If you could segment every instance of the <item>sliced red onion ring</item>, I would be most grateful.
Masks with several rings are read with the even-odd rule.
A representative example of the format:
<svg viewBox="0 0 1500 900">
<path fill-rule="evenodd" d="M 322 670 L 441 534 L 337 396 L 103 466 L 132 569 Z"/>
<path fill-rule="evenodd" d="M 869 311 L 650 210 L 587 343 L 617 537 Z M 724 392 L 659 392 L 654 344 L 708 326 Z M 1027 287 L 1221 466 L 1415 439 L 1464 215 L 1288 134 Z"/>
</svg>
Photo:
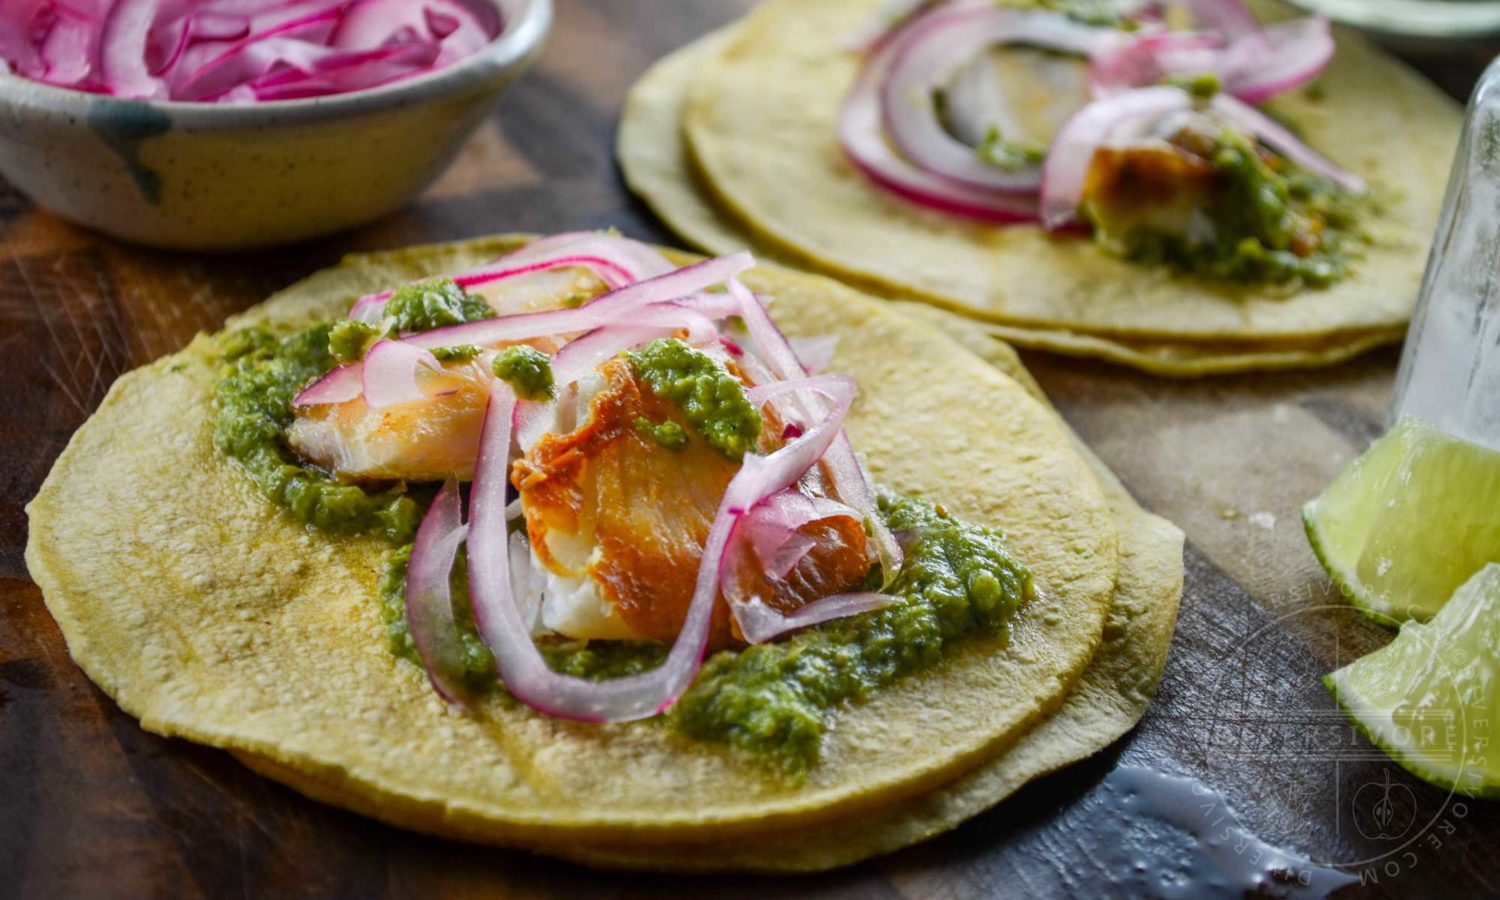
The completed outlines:
<svg viewBox="0 0 1500 900">
<path fill-rule="evenodd" d="M 513 395 L 505 384 L 497 384 L 489 400 L 471 497 L 471 534 L 468 558 L 472 601 L 479 632 L 495 656 L 501 679 L 514 696 L 539 711 L 557 717 L 597 722 L 621 722 L 650 717 L 669 707 L 693 680 L 706 650 L 713 608 L 718 592 L 719 564 L 735 519 L 720 509 L 705 545 L 693 596 L 681 632 L 663 664 L 649 673 L 602 681 L 592 681 L 552 672 L 536 647 L 511 585 L 504 513 L 509 457 Z"/>
<path fill-rule="evenodd" d="M 1311 173 L 1322 177 L 1351 192 L 1365 192 L 1368 186 L 1362 178 L 1341 168 L 1307 145 L 1286 128 L 1264 114 L 1233 97 L 1221 94 L 1213 98 L 1210 107 L 1231 124 L 1253 135 L 1270 148 L 1295 165 Z"/>
<path fill-rule="evenodd" d="M 430 351 L 401 341 L 383 340 L 374 344 L 364 356 L 362 371 L 362 393 L 370 409 L 379 409 L 394 405 L 425 399 L 427 395 L 421 388 L 418 379 L 418 371 L 424 367 L 432 371 L 443 372 L 443 366 Z"/>
<path fill-rule="evenodd" d="M 1117 31 L 1081 25 L 1058 13 L 1028 11 L 987 6 L 943 8 L 916 21 L 894 46 L 880 89 L 884 130 L 904 157 L 919 168 L 969 187 L 1008 193 L 1035 193 L 1041 179 L 1037 167 L 1007 172 L 984 163 L 973 148 L 953 137 L 940 121 L 934 97 L 959 67 L 992 45 L 1021 44 L 1088 57 L 1116 39 Z"/>
<path fill-rule="evenodd" d="M 832 475 L 835 491 L 840 499 L 860 512 L 866 527 L 870 530 L 882 566 L 884 585 L 888 585 L 901 570 L 904 557 L 901 549 L 880 515 L 872 487 L 847 435 L 839 431 L 825 460 Z M 755 295 L 737 279 L 728 281 L 730 294 L 739 301 L 742 315 L 752 343 L 775 375 L 784 380 L 799 380 L 806 372 L 790 344 Z M 801 407 L 810 420 L 820 418 L 813 413 L 821 412 L 822 404 L 814 400 L 813 405 Z"/>
<path fill-rule="evenodd" d="M 794 353 L 807 372 L 814 374 L 826 370 L 831 364 L 838 345 L 838 335 L 831 334 L 817 337 L 793 338 L 789 340 Z"/>
<path fill-rule="evenodd" d="M 858 511 L 837 501 L 822 497 L 814 498 L 793 489 L 780 492 L 768 498 L 749 514 L 739 530 L 748 541 L 767 571 L 777 578 L 784 578 L 816 543 L 800 532 L 800 528 L 813 521 L 840 516 L 862 521 L 864 517 Z"/>
<path fill-rule="evenodd" d="M 1310 81 L 1322 72 L 1333 58 L 1336 48 L 1328 20 L 1319 16 L 1283 22 L 1244 36 L 1232 42 L 1224 52 L 1223 75 L 1226 90 L 1245 103 L 1258 104 Z"/>
<path fill-rule="evenodd" d="M 459 547 L 465 537 L 466 529 L 462 521 L 461 498 L 457 483 L 450 478 L 437 494 L 416 533 L 406 576 L 405 611 L 409 630 L 419 657 L 434 689 L 443 699 L 452 704 L 462 704 L 469 692 L 453 674 L 464 671 L 464 649 L 454 620 L 450 577 Z"/>
<path fill-rule="evenodd" d="M 521 314 L 463 324 L 415 334 L 402 340 L 424 347 L 433 347 L 463 344 L 490 345 L 503 341 L 513 341 L 542 336 L 572 333 L 627 321 L 630 314 L 644 306 L 682 298 L 723 282 L 752 267 L 755 261 L 750 253 L 741 253 L 711 259 L 614 290 L 578 308 Z"/>
<path fill-rule="evenodd" d="M 1168 31 L 1147 33 L 1133 40 L 1122 34 L 1113 47 L 1094 56 L 1090 68 L 1091 87 L 1096 96 L 1105 96 L 1122 91 L 1154 85 L 1168 75 L 1196 74 L 1219 71 L 1223 42 L 1219 36 L 1205 33 Z"/>
<path fill-rule="evenodd" d="M 147 44 L 152 26 L 160 14 L 163 0 L 118 0 L 104 22 L 101 34 L 101 67 L 105 83 L 116 95 L 139 99 L 164 99 L 167 95 L 165 83 L 151 74 L 146 63 Z"/>
<path fill-rule="evenodd" d="M 1099 147 L 1114 145 L 1128 146 L 1147 137 L 1154 126 L 1165 116 L 1194 109 L 1196 103 L 1188 93 L 1176 87 L 1158 86 L 1123 92 L 1094 102 L 1070 119 L 1059 132 L 1045 166 L 1042 193 L 1043 224 L 1049 228 L 1064 227 L 1075 220 L 1093 158 Z M 1295 165 L 1353 192 L 1367 189 L 1362 179 L 1340 168 L 1306 145 L 1275 121 L 1233 97 L 1219 93 L 1208 104 L 1208 109 L 1228 124 L 1252 136 Z"/>
<path fill-rule="evenodd" d="M 679 298 L 707 312 L 676 306 L 663 316 L 701 335 L 711 328 L 702 317 L 740 309 L 739 300 L 696 293 L 750 268 L 755 263 L 748 252 L 710 260 L 621 288 L 578 308 L 512 315 L 417 333 L 394 343 L 424 348 L 470 344 L 487 346 L 545 336 L 575 333 L 639 319 L 643 308 Z M 293 402 L 294 408 L 353 400 L 362 390 L 362 362 L 335 368 L 297 395 Z M 657 314 L 653 312 L 640 321 L 655 326 Z M 764 314 L 763 307 L 751 297 L 752 303 Z"/>
<path fill-rule="evenodd" d="M 597 274 L 609 287 L 619 287 L 637 280 L 632 272 L 607 259 L 591 256 L 563 256 L 539 261 L 508 266 L 496 265 L 451 276 L 456 285 L 466 290 L 493 283 L 553 269 L 574 267 L 587 268 Z M 372 324 L 377 323 L 384 314 L 385 306 L 394 293 L 393 289 L 361 297 L 352 307 L 348 317 Z"/>
<path fill-rule="evenodd" d="M 1090 70 L 1095 92 L 1101 95 L 1152 85 L 1169 76 L 1190 76 L 1208 73 L 1218 76 L 1224 91 L 1248 103 L 1260 103 L 1317 77 L 1332 59 L 1336 48 L 1327 20 L 1318 17 L 1293 20 L 1243 34 L 1226 43 L 1216 34 L 1171 32 L 1150 33 L 1096 57 Z"/>
<path fill-rule="evenodd" d="M 292 402 L 293 409 L 316 405 L 343 403 L 359 397 L 363 389 L 362 366 L 359 362 L 337 366 L 315 381 L 296 396 Z"/>
<path fill-rule="evenodd" d="M 540 238 L 502 257 L 508 264 L 513 265 L 558 256 L 594 256 L 614 261 L 634 274 L 633 280 L 641 280 L 665 274 L 678 268 L 653 248 L 641 242 L 614 234 L 589 231 L 563 233 Z"/>
<path fill-rule="evenodd" d="M 804 605 L 788 616 L 772 608 L 758 598 L 752 598 L 733 607 L 736 623 L 744 639 L 752 645 L 765 643 L 791 631 L 798 630 L 831 621 L 877 610 L 889 605 L 893 598 L 888 595 L 872 592 L 855 592 L 831 595 Z"/>
<path fill-rule="evenodd" d="M 883 129 L 880 89 L 900 41 L 882 45 L 866 63 L 842 105 L 839 122 L 840 143 L 850 162 L 877 184 L 912 202 L 944 212 L 992 222 L 1021 222 L 1035 220 L 1037 211 L 1034 198 L 970 187 L 955 183 L 917 167 L 897 154 L 887 142 Z"/>
<path fill-rule="evenodd" d="M 1170 113 L 1191 110 L 1194 98 L 1178 87 L 1155 86 L 1121 93 L 1091 103 L 1068 120 L 1055 138 L 1044 167 L 1041 195 L 1041 217 L 1043 225 L 1051 230 L 1073 223 L 1085 188 L 1088 171 L 1097 150 L 1111 141 L 1118 129 L 1145 121 L 1153 122 Z"/>
<path fill-rule="evenodd" d="M 495 4 L 478 0 L 258 0 L 11 0 L 0 5 L 0 54 L 16 73 L 55 85 L 137 99 L 235 102 L 291 98 L 362 89 L 443 66 L 481 50 L 504 27 Z"/>
</svg>

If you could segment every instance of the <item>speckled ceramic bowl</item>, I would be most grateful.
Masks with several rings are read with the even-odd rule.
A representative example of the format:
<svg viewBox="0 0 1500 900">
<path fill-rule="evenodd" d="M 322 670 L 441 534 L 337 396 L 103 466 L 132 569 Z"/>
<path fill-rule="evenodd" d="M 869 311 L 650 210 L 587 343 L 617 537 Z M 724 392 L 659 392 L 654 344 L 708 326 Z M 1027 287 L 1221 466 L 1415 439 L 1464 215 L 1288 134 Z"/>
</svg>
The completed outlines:
<svg viewBox="0 0 1500 900">
<path fill-rule="evenodd" d="M 505 32 L 483 51 L 435 72 L 375 89 L 311 99 L 240 105 L 128 101 L 57 88 L 0 72 L 0 174 L 39 204 L 73 221 L 132 242 L 179 249 L 233 250 L 285 243 L 338 231 L 399 209 L 442 172 L 507 87 L 540 49 L 552 20 L 552 0 L 494 0 L 504 16 Z"/>
</svg>

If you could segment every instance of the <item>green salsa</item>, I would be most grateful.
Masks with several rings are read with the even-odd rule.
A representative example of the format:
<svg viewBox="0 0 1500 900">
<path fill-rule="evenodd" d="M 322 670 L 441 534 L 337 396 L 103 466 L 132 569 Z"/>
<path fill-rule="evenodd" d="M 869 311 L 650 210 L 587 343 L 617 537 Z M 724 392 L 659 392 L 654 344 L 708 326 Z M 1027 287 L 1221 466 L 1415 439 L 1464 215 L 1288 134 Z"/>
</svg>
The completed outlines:
<svg viewBox="0 0 1500 900">
<path fill-rule="evenodd" d="M 517 345 L 508 348 L 496 355 L 492 362 L 492 369 L 495 375 L 510 384 L 520 398 L 533 401 L 543 401 L 555 396 L 555 384 L 549 356 L 529 346 Z"/>
<path fill-rule="evenodd" d="M 403 484 L 382 490 L 341 483 L 326 473 L 301 463 L 286 445 L 286 433 L 293 420 L 292 401 L 301 390 L 339 363 L 357 362 L 374 342 L 394 332 L 415 332 L 492 317 L 495 313 L 484 300 L 465 294 L 450 278 L 404 286 L 393 293 L 381 327 L 350 320 L 321 324 L 284 338 L 256 328 L 230 333 L 222 339 L 223 376 L 215 389 L 214 443 L 217 449 L 240 463 L 266 497 L 283 506 L 300 521 L 331 532 L 377 534 L 397 542 L 409 541 L 426 504 L 406 492 Z M 466 353 L 467 348 L 446 348 Z"/>
<path fill-rule="evenodd" d="M 441 278 L 402 286 L 394 291 L 385 308 L 384 317 L 393 324 L 395 331 L 403 333 L 421 332 L 476 321 L 495 316 L 495 312 L 484 299 L 467 293 L 450 278 Z"/>
<path fill-rule="evenodd" d="M 291 400 L 308 384 L 335 365 L 328 345 L 329 325 L 322 325 L 281 339 L 261 330 L 247 330 L 228 335 L 224 345 L 225 372 L 215 391 L 214 444 L 219 451 L 239 461 L 264 495 L 287 509 L 297 520 L 331 532 L 377 534 L 399 542 L 410 540 L 422 511 L 421 503 L 400 489 L 368 491 L 358 486 L 342 484 L 321 471 L 302 465 L 285 445 L 285 434 L 293 419 Z"/>
<path fill-rule="evenodd" d="M 816 626 L 779 641 L 712 655 L 691 687 L 665 717 L 670 727 L 690 738 L 729 745 L 765 765 L 796 779 L 818 761 L 832 711 L 902 677 L 936 666 L 954 646 L 969 638 L 1002 634 L 1017 608 L 1034 595 L 1031 573 L 1008 552 L 998 531 L 964 522 L 923 500 L 884 494 L 880 501 L 880 513 L 890 528 L 907 536 L 904 568 L 887 590 L 894 598 L 884 609 Z M 666 657 L 667 646 L 648 642 L 543 640 L 538 646 L 554 671 L 591 679 L 620 677 L 652 669 Z M 390 646 L 397 655 L 420 664 L 406 628 L 403 601 L 405 571 L 410 548 L 392 554 L 380 586 Z M 493 664 L 474 627 L 461 564 L 454 575 L 455 614 L 466 646 L 465 682 L 499 687 L 493 676 Z M 872 587 L 878 586 L 879 570 L 871 573 Z"/>
<path fill-rule="evenodd" d="M 983 141 L 975 151 L 982 161 L 1003 171 L 1018 171 L 1039 164 L 1045 159 L 1047 148 L 1039 143 L 1014 141 L 1004 138 L 998 127 L 991 125 Z"/>
<path fill-rule="evenodd" d="M 1002 634 L 1016 609 L 1034 594 L 1030 572 L 1008 552 L 998 531 L 961 521 L 923 500 L 882 495 L 879 512 L 889 527 L 904 536 L 905 564 L 887 590 L 893 601 L 883 609 L 811 628 L 769 644 L 716 653 L 661 723 L 692 739 L 724 744 L 791 778 L 800 778 L 817 762 L 833 711 L 893 681 L 939 664 L 953 648 L 968 639 Z M 425 506 L 426 488 L 414 496 L 400 485 L 384 489 L 340 483 L 321 471 L 300 464 L 284 442 L 296 393 L 336 364 L 329 344 L 330 322 L 284 338 L 253 328 L 222 337 L 224 373 L 215 391 L 214 441 L 217 448 L 240 463 L 263 493 L 302 522 L 334 533 L 376 533 L 404 546 L 389 555 L 377 588 L 389 646 L 394 655 L 420 665 L 405 619 L 404 593 L 411 538 Z M 660 340 L 627 357 L 650 388 L 679 405 L 691 425 L 722 453 L 739 457 L 755 442 L 761 423 L 740 382 L 707 356 L 676 340 Z M 616 678 L 649 670 L 661 664 L 669 648 L 656 642 L 543 640 L 537 646 L 554 671 L 590 679 Z M 462 553 L 453 573 L 454 614 L 464 650 L 460 678 L 476 690 L 500 690 L 493 658 L 476 631 Z M 670 445 L 688 438 L 681 424 L 642 420 L 654 438 Z M 870 590 L 882 582 L 878 567 L 868 576 Z"/>
<path fill-rule="evenodd" d="M 687 420 L 709 444 L 730 459 L 738 460 L 756 443 L 761 427 L 761 415 L 749 400 L 742 382 L 707 355 L 674 338 L 655 340 L 639 350 L 625 354 L 637 376 L 659 396 L 677 405 Z"/>
<path fill-rule="evenodd" d="M 633 424 L 638 433 L 655 441 L 668 449 L 679 449 L 687 444 L 687 432 L 677 423 L 671 420 L 656 423 L 643 416 L 635 418 Z"/>
<path fill-rule="evenodd" d="M 1365 200 L 1276 157 L 1267 158 L 1250 138 L 1227 128 L 1206 143 L 1201 135 L 1189 138 L 1193 156 L 1208 163 L 1209 175 L 1195 186 L 1189 210 L 1173 218 L 1155 216 L 1166 200 L 1155 174 L 1165 167 L 1152 160 L 1119 155 L 1121 161 L 1108 171 L 1106 188 L 1087 196 L 1081 211 L 1094 228 L 1095 238 L 1105 249 L 1137 262 L 1162 265 L 1209 278 L 1248 283 L 1299 284 L 1321 288 L 1345 279 L 1368 241 L 1358 224 Z M 1162 218 L 1173 219 L 1174 226 L 1163 227 Z"/>
<path fill-rule="evenodd" d="M 432 348 L 431 352 L 439 362 L 466 362 L 474 359 L 482 353 L 482 349 L 478 345 L 466 344 L 446 346 Z"/>
</svg>

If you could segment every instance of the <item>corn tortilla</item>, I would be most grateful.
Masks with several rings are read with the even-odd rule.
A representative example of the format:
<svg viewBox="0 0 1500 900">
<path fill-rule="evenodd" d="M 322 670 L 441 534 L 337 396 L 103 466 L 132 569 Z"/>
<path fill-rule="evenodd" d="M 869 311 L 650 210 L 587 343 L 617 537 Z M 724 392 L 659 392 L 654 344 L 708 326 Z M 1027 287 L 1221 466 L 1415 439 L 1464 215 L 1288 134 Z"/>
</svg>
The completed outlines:
<svg viewBox="0 0 1500 900">
<path fill-rule="evenodd" d="M 1348 30 L 1337 31 L 1339 51 L 1313 91 L 1298 90 L 1276 100 L 1273 107 L 1301 126 L 1310 144 L 1372 183 L 1384 209 L 1367 218 L 1375 242 L 1349 278 L 1329 288 L 1290 293 L 1274 287 L 1228 285 L 1114 259 L 1078 236 L 1050 236 L 1035 225 L 993 226 L 921 209 L 876 187 L 844 159 L 835 134 L 839 105 L 860 64 L 856 56 L 840 49 L 837 40 L 880 6 L 878 0 L 772 1 L 753 11 L 723 49 L 696 67 L 683 120 L 690 160 L 702 174 L 700 184 L 740 227 L 790 258 L 883 293 L 903 294 L 1003 324 L 1130 339 L 1269 341 L 1312 339 L 1345 332 L 1393 332 L 1406 324 L 1414 304 L 1460 126 L 1460 108 L 1425 80 Z M 1264 19 L 1289 16 L 1288 8 L 1265 2 L 1252 4 Z"/>
<path fill-rule="evenodd" d="M 706 36 L 663 58 L 634 85 L 627 99 L 617 140 L 617 154 L 627 183 L 675 233 L 699 249 L 718 255 L 751 246 L 759 258 L 816 271 L 817 262 L 795 258 L 756 239 L 712 201 L 687 157 L 680 128 L 688 91 L 701 67 L 729 45 L 735 26 L 730 26 Z M 1379 346 L 1400 342 L 1405 327 L 1344 331 L 1310 340 L 1254 341 L 1157 341 L 1103 336 L 1066 330 L 1013 325 L 972 317 L 933 304 L 919 310 L 909 303 L 906 313 L 919 316 L 959 339 L 970 332 L 1030 349 L 1101 359 L 1172 378 L 1333 365 Z M 886 292 L 890 299 L 900 300 L 910 293 Z"/>
<path fill-rule="evenodd" d="M 835 713 L 822 761 L 802 784 L 792 783 L 717 745 L 688 741 L 651 722 L 607 727 L 553 720 L 495 696 L 472 715 L 451 714 L 431 691 L 422 673 L 388 652 L 374 593 L 387 546 L 377 539 L 316 534 L 261 498 L 239 467 L 212 450 L 210 401 L 219 370 L 212 336 L 121 378 L 93 417 L 77 432 L 29 508 L 28 565 L 81 668 L 147 729 L 261 757 L 329 790 L 357 796 L 389 821 L 526 847 L 593 842 L 632 846 L 727 838 L 839 818 L 922 794 L 995 756 L 1060 705 L 1100 643 L 1116 580 L 1119 535 L 1103 491 L 1054 415 L 1012 379 L 954 347 L 946 338 L 825 279 L 762 268 L 746 281 L 778 298 L 773 314 L 792 333 L 841 335 L 835 367 L 863 385 L 847 427 L 880 483 L 939 499 L 960 516 L 1005 528 L 1010 547 L 1035 573 L 1041 595 L 1020 610 L 1007 638 L 970 642 L 933 668 Z M 360 294 L 391 283 L 478 263 L 520 243 L 513 237 L 355 257 L 300 283 L 229 323 L 291 330 L 341 313 Z"/>
<path fill-rule="evenodd" d="M 1129 731 L 1145 713 L 1165 665 L 1183 585 L 1183 535 L 1174 525 L 1141 509 L 1107 467 L 1074 435 L 1075 444 L 1099 479 L 1116 518 L 1121 540 L 1117 585 L 1100 648 L 1060 709 L 996 758 L 931 792 L 845 820 L 711 843 L 699 842 L 643 848 L 580 843 L 533 848 L 598 868 L 701 873 L 743 872 L 778 874 L 818 871 L 848 865 L 929 839 L 989 809 L 1031 781 L 1099 752 Z M 238 752 L 246 766 L 324 801 L 379 817 L 382 812 L 355 794 L 340 792 L 267 759 Z M 1008 344 L 970 331 L 964 347 L 1014 378 L 1032 395 L 1044 400 L 1042 392 Z M 459 838 L 483 840 L 483 836 L 443 830 L 442 822 L 398 823 Z M 923 304 L 905 304 L 906 311 L 938 312 Z"/>
</svg>

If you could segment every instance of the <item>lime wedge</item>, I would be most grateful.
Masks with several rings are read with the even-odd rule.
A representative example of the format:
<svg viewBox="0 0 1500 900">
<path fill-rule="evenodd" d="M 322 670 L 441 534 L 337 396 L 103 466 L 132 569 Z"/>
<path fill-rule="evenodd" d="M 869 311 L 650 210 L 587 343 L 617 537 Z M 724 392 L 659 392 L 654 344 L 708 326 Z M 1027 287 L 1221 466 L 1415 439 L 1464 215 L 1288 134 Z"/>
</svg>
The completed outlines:
<svg viewBox="0 0 1500 900">
<path fill-rule="evenodd" d="M 1325 686 L 1364 735 L 1406 770 L 1434 784 L 1473 796 L 1500 799 L 1500 564 L 1489 564 L 1465 583 L 1428 623 L 1406 622 L 1392 643 L 1324 677 Z"/>
<path fill-rule="evenodd" d="M 1322 496 L 1303 507 L 1303 518 L 1310 544 L 1326 571 L 1352 603 L 1381 622 L 1431 618 L 1455 590 L 1486 563 L 1500 561 L 1500 453 L 1446 434 L 1420 421 L 1407 419 L 1373 445 L 1338 476 Z"/>
</svg>

